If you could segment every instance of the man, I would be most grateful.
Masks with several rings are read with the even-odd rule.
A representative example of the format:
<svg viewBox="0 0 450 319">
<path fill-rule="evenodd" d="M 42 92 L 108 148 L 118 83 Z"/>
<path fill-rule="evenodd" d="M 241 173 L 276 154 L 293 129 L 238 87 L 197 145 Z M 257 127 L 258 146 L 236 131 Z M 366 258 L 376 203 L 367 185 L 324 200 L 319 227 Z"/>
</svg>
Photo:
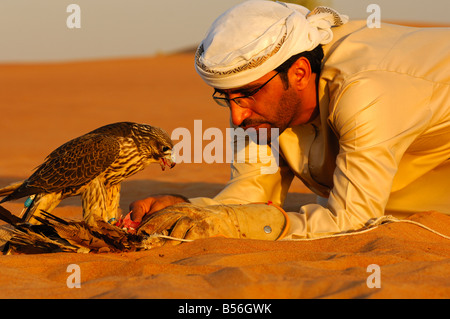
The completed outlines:
<svg viewBox="0 0 450 319">
<path fill-rule="evenodd" d="M 450 28 L 413 28 L 384 24 L 379 28 L 370 29 L 365 22 L 352 22 L 332 9 L 320 7 L 312 11 L 298 5 L 260 0 L 252 0 L 240 4 L 224 13 L 214 22 L 196 53 L 196 69 L 205 82 L 215 89 L 214 98 L 218 103 L 230 107 L 232 123 L 245 129 L 279 128 L 279 149 L 281 157 L 278 171 L 273 174 L 260 174 L 261 163 L 232 163 L 232 179 L 224 190 L 213 199 L 195 198 L 189 201 L 198 206 L 222 204 L 248 204 L 255 202 L 271 202 L 282 205 L 292 179 L 297 176 L 314 192 L 327 200 L 301 207 L 300 212 L 287 212 L 290 223 L 286 238 L 317 237 L 361 228 L 370 220 L 387 213 L 435 210 L 450 214 L 450 68 Z M 132 203 L 131 219 L 139 221 L 144 213 L 151 213 L 185 200 L 180 197 L 161 195 Z M 266 216 L 251 215 L 251 221 L 256 222 Z M 239 214 L 246 215 L 244 205 Z"/>
</svg>

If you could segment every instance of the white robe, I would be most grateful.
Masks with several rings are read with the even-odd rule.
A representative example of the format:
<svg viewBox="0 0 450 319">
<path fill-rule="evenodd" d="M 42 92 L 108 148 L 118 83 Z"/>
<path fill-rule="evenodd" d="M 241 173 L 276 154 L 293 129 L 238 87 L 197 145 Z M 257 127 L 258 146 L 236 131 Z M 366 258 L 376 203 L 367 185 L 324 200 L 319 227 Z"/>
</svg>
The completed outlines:
<svg viewBox="0 0 450 319">
<path fill-rule="evenodd" d="M 324 47 L 325 57 L 318 88 L 320 116 L 311 123 L 289 128 L 279 136 L 279 145 L 281 158 L 279 170 L 273 174 L 261 174 L 262 163 L 233 163 L 231 179 L 223 191 L 214 198 L 192 198 L 192 203 L 206 205 L 221 203 L 245 203 L 271 201 L 278 205 L 282 205 L 293 177 L 298 177 L 313 191 L 320 196 L 329 198 L 326 207 L 316 204 L 303 205 L 299 212 L 288 212 L 291 224 L 288 238 L 316 237 L 361 228 L 368 220 L 387 214 L 405 212 L 409 213 L 434 210 L 450 214 L 450 28 L 414 28 L 383 24 L 379 28 L 369 29 L 364 22 L 354 21 L 333 29 L 334 41 Z"/>
</svg>

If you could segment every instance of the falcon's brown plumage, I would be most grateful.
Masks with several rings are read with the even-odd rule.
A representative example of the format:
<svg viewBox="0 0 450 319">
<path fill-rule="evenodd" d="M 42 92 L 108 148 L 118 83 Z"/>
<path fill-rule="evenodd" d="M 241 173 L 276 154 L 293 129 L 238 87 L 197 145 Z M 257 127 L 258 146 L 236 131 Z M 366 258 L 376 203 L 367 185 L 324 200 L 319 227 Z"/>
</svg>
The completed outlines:
<svg viewBox="0 0 450 319">
<path fill-rule="evenodd" d="M 81 195 L 84 220 L 88 223 L 94 223 L 94 215 L 98 216 L 105 221 L 110 221 L 118 218 L 119 211 L 120 183 L 126 178 L 142 170 L 152 162 L 160 162 L 162 169 L 166 166 L 173 167 L 174 163 L 171 156 L 173 144 L 167 133 L 162 129 L 148 125 L 129 122 L 120 122 L 101 127 L 64 144 L 52 152 L 27 180 L 13 185 L 0 190 L 0 194 L 6 196 L 0 203 L 35 194 L 34 200 L 24 214 L 23 220 L 32 223 L 37 223 L 37 219 L 31 219 L 32 216 L 41 216 L 41 210 L 49 212 L 57 206 L 62 199 L 72 196 Z"/>
</svg>

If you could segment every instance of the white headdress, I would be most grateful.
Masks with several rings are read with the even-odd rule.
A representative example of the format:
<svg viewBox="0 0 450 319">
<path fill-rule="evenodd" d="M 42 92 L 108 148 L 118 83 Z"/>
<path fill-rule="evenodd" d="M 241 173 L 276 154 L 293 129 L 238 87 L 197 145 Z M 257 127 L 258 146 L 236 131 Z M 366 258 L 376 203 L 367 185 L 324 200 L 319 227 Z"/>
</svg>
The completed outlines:
<svg viewBox="0 0 450 319">
<path fill-rule="evenodd" d="M 340 14 L 328 7 L 318 7 L 311 11 L 300 5 L 262 0 L 251 0 L 242 3 L 230 9 L 217 18 L 208 31 L 206 36 L 197 49 L 195 60 L 196 70 L 206 83 L 215 88 L 226 89 L 242 86 L 258 79 L 276 68 L 293 55 L 306 51 L 312 50 L 320 44 L 327 44 L 333 39 L 332 27 L 342 25 L 348 21 L 348 17 Z"/>
</svg>

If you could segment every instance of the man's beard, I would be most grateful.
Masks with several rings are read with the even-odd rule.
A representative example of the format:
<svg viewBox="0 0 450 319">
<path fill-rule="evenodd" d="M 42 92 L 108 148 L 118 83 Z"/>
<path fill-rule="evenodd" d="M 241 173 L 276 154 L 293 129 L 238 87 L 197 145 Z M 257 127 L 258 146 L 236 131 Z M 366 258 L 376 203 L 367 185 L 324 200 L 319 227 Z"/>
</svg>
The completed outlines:
<svg viewBox="0 0 450 319">
<path fill-rule="evenodd" d="M 258 119 L 258 118 L 253 119 L 249 118 L 244 120 L 239 127 L 249 130 L 249 128 L 263 125 L 266 127 L 256 129 L 256 134 L 258 138 L 258 141 L 270 143 L 272 137 L 272 133 L 271 129 L 278 129 L 277 137 L 285 131 L 290 126 L 292 121 L 296 118 L 298 111 L 302 109 L 302 103 L 299 99 L 294 90 L 288 88 L 283 93 L 279 101 L 279 105 L 275 107 L 276 111 L 270 119 L 262 118 Z"/>
<path fill-rule="evenodd" d="M 273 128 L 278 130 L 277 135 L 278 136 L 288 128 L 292 120 L 292 111 L 296 105 L 290 104 L 286 104 L 289 102 L 282 99 L 279 108 L 280 112 L 275 115 L 273 120 L 261 119 L 246 119 L 238 126 L 250 132 L 253 127 L 256 132 L 258 140 L 270 142 Z M 262 128 L 255 128 L 262 125 Z"/>
<path fill-rule="evenodd" d="M 285 127 L 281 129 L 275 124 L 265 120 L 255 119 L 246 119 L 241 123 L 240 127 L 244 129 L 247 135 L 255 142 L 263 145 L 270 144 L 272 137 L 277 138 L 281 132 L 287 128 Z M 257 128 L 256 127 L 261 125 L 265 126 Z M 272 136 L 272 133 L 275 133 L 276 136 Z"/>
</svg>

